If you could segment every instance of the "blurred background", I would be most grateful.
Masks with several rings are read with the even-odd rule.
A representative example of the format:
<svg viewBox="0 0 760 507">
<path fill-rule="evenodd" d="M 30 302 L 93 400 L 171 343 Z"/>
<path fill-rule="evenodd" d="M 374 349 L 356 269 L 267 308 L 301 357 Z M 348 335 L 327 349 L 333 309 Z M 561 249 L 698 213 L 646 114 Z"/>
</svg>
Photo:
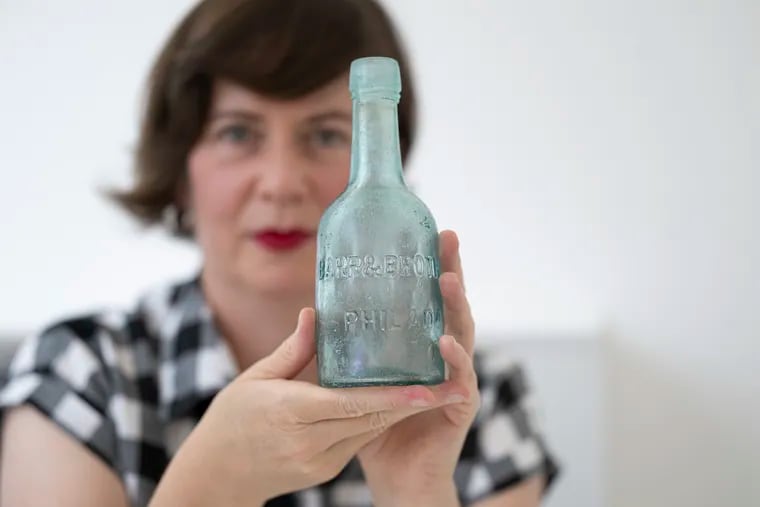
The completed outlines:
<svg viewBox="0 0 760 507">
<path fill-rule="evenodd" d="M 754 196 L 760 189 L 760 1 L 686 0 L 519 2 L 508 0 L 385 0 L 408 45 L 421 100 L 421 136 L 409 166 L 409 178 L 442 227 L 460 232 L 469 295 L 477 318 L 479 343 L 525 363 L 536 389 L 545 431 L 564 471 L 545 503 L 549 506 L 760 506 L 760 381 L 760 205 Z M 0 0 L 0 347 L 64 315 L 110 305 L 129 305 L 146 287 L 196 271 L 198 252 L 153 230 L 142 231 L 103 199 L 97 189 L 128 183 L 144 78 L 154 55 L 171 28 L 194 2 L 187 0 L 108 2 L 93 0 Z"/>
</svg>

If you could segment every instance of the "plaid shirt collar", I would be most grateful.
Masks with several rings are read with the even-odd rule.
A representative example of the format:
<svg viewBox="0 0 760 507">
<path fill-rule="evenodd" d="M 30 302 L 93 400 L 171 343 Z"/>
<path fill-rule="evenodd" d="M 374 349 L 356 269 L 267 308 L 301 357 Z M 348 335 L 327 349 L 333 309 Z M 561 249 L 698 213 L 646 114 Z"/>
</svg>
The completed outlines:
<svg viewBox="0 0 760 507">
<path fill-rule="evenodd" d="M 174 285 L 158 294 L 153 294 L 140 304 L 146 318 L 147 327 L 158 337 L 158 393 L 159 411 L 164 420 L 171 421 L 188 417 L 199 418 L 204 412 L 215 395 L 238 375 L 239 371 L 227 343 L 219 331 L 201 288 L 200 277 L 196 276 L 192 280 Z"/>
</svg>

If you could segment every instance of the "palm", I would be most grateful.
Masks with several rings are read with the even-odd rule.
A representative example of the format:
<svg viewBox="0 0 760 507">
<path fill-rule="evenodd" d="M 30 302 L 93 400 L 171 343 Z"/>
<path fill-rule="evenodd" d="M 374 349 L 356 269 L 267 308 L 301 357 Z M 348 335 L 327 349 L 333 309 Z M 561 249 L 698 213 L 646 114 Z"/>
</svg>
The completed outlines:
<svg viewBox="0 0 760 507">
<path fill-rule="evenodd" d="M 452 477 L 463 444 L 480 402 L 472 360 L 474 340 L 474 325 L 462 282 L 462 272 L 458 249 L 458 240 L 452 231 L 444 231 L 440 237 L 442 275 L 440 281 L 446 326 L 444 332 L 450 339 L 441 338 L 440 349 L 443 358 L 449 366 L 451 375 L 445 385 L 432 387 L 441 394 L 454 386 L 458 392 L 467 392 L 466 401 L 445 405 L 413 415 L 394 425 L 367 445 L 357 455 L 371 488 L 385 488 L 399 486 L 410 481 L 410 472 L 421 480 Z"/>
<path fill-rule="evenodd" d="M 452 440 L 464 440 L 463 426 L 468 427 L 471 421 L 469 410 L 465 405 L 449 405 L 412 416 L 396 424 L 360 451 L 358 457 L 365 469 L 371 467 L 381 474 L 400 464 L 412 466 L 417 470 L 424 470 L 433 465 L 437 466 L 441 463 L 455 462 L 457 457 L 449 455 L 453 453 L 458 454 L 462 444 L 441 446 L 441 441 L 453 444 Z"/>
</svg>

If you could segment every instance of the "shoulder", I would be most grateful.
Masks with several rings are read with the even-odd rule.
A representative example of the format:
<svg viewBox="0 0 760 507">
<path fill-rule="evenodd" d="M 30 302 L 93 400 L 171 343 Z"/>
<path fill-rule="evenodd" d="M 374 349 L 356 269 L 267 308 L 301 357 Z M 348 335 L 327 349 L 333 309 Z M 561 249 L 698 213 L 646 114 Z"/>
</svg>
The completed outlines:
<svg viewBox="0 0 760 507">
<path fill-rule="evenodd" d="M 171 362 L 176 330 L 199 314 L 198 291 L 188 291 L 189 282 L 159 286 L 146 292 L 130 310 L 109 309 L 59 320 L 31 336 L 21 344 L 11 363 L 7 380 L 0 390 L 0 411 L 24 405 L 34 407 L 47 419 L 92 452 L 125 480 L 130 499 L 147 498 L 167 462 L 164 408 L 174 399 L 170 396 L 177 386 L 192 378 L 194 364 L 176 366 Z M 135 449 L 149 457 L 149 462 L 134 462 L 133 453 L 124 449 Z"/>
<path fill-rule="evenodd" d="M 134 349 L 142 344 L 148 345 L 151 338 L 142 315 L 131 311 L 108 310 L 102 312 L 78 315 L 60 320 L 49 325 L 26 339 L 21 345 L 15 356 L 10 368 L 10 377 L 29 372 L 47 370 L 68 381 L 75 387 L 80 387 L 99 370 L 109 369 L 120 370 L 127 374 L 133 369 L 127 357 L 134 353 Z"/>
<path fill-rule="evenodd" d="M 54 381 L 69 389 L 79 392 L 88 392 L 94 403 L 105 398 L 115 382 L 121 384 L 137 378 L 141 372 L 145 373 L 156 367 L 160 350 L 160 327 L 184 283 L 157 286 L 145 292 L 131 309 L 110 308 L 60 319 L 27 337 L 18 348 L 8 370 L 8 384 L 3 391 L 4 403 L 9 403 L 8 387 L 22 379 L 28 390 L 35 382 Z"/>
<path fill-rule="evenodd" d="M 116 468 L 115 430 L 108 412 L 117 390 L 115 379 L 123 377 L 129 372 L 122 358 L 127 355 L 117 353 L 117 344 L 126 335 L 125 326 L 117 327 L 104 324 L 101 314 L 87 314 L 61 320 L 32 335 L 21 344 L 10 365 L 7 381 L 0 392 L 0 410 L 28 405 L 34 407 L 47 418 L 87 447 L 110 466 Z"/>
</svg>

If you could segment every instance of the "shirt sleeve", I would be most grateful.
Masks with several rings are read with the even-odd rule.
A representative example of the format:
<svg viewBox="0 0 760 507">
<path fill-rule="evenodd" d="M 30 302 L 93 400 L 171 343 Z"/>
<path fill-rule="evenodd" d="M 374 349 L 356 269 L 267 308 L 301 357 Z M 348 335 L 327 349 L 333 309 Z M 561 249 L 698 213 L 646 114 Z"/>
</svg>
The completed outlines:
<svg viewBox="0 0 760 507">
<path fill-rule="evenodd" d="M 558 476 L 559 467 L 547 447 L 538 420 L 534 397 L 527 384 L 523 368 L 518 364 L 511 364 L 496 372 L 486 373 L 480 370 L 476 355 L 476 368 L 481 399 L 481 408 L 467 436 L 455 474 L 455 479 L 463 506 L 467 505 L 518 484 L 530 477 L 541 474 L 545 479 L 544 493 Z"/>
<path fill-rule="evenodd" d="M 34 407 L 113 468 L 115 456 L 115 433 L 112 421 L 106 416 L 111 392 L 104 361 L 99 357 L 97 346 L 98 331 L 92 319 L 82 319 L 58 324 L 24 341 L 16 353 L 9 369 L 7 381 L 0 391 L 0 411 L 26 404 Z"/>
</svg>

